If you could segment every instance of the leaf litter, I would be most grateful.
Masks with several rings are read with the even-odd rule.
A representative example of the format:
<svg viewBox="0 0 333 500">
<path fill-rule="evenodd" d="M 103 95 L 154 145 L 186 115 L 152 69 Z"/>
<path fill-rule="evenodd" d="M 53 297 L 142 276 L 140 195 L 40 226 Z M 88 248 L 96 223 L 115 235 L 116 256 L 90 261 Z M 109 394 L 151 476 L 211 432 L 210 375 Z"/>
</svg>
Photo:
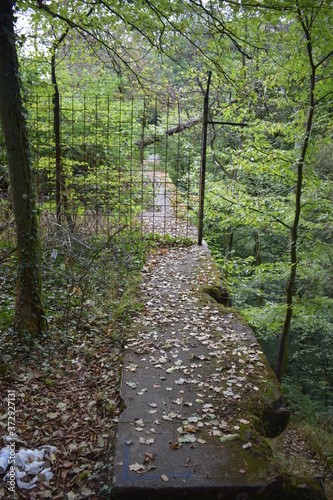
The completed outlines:
<svg viewBox="0 0 333 500">
<path fill-rule="evenodd" d="M 209 276 L 209 262 L 207 275 L 202 270 L 200 284 L 195 269 L 200 266 L 202 257 L 197 247 L 171 248 L 166 253 L 157 250 L 149 259 L 140 288 L 140 292 L 145 304 L 143 311 L 133 320 L 133 328 L 136 333 L 135 337 L 130 338 L 126 346 L 127 353 L 133 353 L 133 358 L 140 355 L 141 369 L 145 367 L 156 370 L 161 383 L 146 387 L 145 392 L 141 391 L 136 395 L 145 398 L 154 391 L 160 402 L 159 391 L 165 391 L 161 406 L 166 405 L 161 417 L 162 421 L 170 422 L 181 421 L 182 426 L 177 428 L 177 442 L 169 441 L 168 445 L 171 450 L 178 450 L 184 446 L 207 445 L 207 434 L 210 439 L 217 439 L 221 443 L 232 441 L 238 442 L 242 450 L 241 428 L 252 424 L 237 410 L 238 402 L 259 389 L 259 381 L 264 385 L 266 381 L 266 365 L 263 361 L 263 354 L 258 345 L 250 342 L 246 335 L 234 329 L 234 317 L 232 312 L 221 314 L 214 302 L 198 307 L 197 291 L 203 282 L 213 286 L 214 282 Z M 146 410 L 145 415 L 150 415 L 159 407 L 150 400 L 145 399 Z M 192 261 L 193 272 L 181 272 Z M 141 437 L 140 443 L 150 445 L 149 438 Z M 139 432 L 143 432 L 143 427 L 135 427 Z M 257 372 L 260 368 L 261 375 L 258 380 Z M 248 442 L 243 448 L 251 448 Z M 178 412 L 171 407 L 179 407 Z M 205 435 L 200 435 L 205 429 Z"/>
<path fill-rule="evenodd" d="M 7 390 L 16 390 L 16 397 L 18 448 L 33 448 L 47 444 L 57 448 L 52 466 L 53 478 L 48 482 L 40 482 L 35 489 L 19 495 L 24 499 L 47 498 L 62 499 L 66 496 L 70 500 L 103 498 L 101 485 L 110 484 L 110 472 L 107 464 L 113 461 L 115 431 L 122 408 L 122 401 L 119 394 L 119 384 L 123 352 L 105 334 L 104 321 L 92 320 L 93 330 L 77 330 L 75 321 L 63 335 L 56 332 L 48 339 L 39 355 L 29 358 L 14 353 L 3 360 L 12 367 L 2 376 L 1 393 L 2 401 Z M 195 248 L 169 248 L 157 248 L 143 269 L 140 294 L 145 305 L 142 313 L 132 320 L 133 327 L 141 331 L 138 337 L 129 339 L 126 349 L 137 355 L 154 357 L 161 373 L 161 382 L 152 384 L 154 391 L 165 389 L 175 401 L 180 400 L 182 386 L 195 388 L 197 397 L 203 401 L 200 406 L 193 400 L 184 402 L 181 409 L 191 408 L 191 415 L 167 412 L 163 416 L 181 421 L 182 431 L 177 434 L 179 439 L 189 436 L 202 446 L 208 442 L 200 437 L 200 429 L 208 429 L 210 433 L 218 431 L 222 433 L 217 439 L 232 434 L 233 417 L 239 400 L 251 391 L 257 391 L 261 388 L 251 382 L 251 376 L 261 369 L 261 384 L 265 384 L 265 363 L 257 344 L 244 344 L 233 328 L 233 313 L 227 313 L 221 318 L 219 311 L 213 304 L 198 307 L 200 300 L 195 293 L 204 280 L 207 285 L 215 285 L 214 280 L 201 271 L 202 261 Z M 128 467 L 132 471 L 143 474 L 151 468 L 155 455 L 153 449 Z M 190 277 L 183 276 L 181 269 L 191 258 L 201 273 Z M 199 370 L 214 361 L 214 370 L 207 379 L 199 377 Z M 134 385 L 138 366 L 130 361 L 124 369 L 132 375 Z M 11 333 L 1 333 L 1 343 L 9 345 L 13 343 Z M 144 432 L 145 426 L 143 419 L 137 419 L 134 425 L 136 432 Z M 169 448 L 176 451 L 183 447 L 183 442 L 167 442 Z M 0 438 L 6 435 L 3 412 L 0 416 Z M 187 424 L 195 424 L 199 431 L 194 433 L 183 432 Z M 238 423 L 249 427 L 250 422 L 236 412 Z M 198 345 L 206 347 L 205 355 L 197 356 L 195 350 Z M 150 387 L 145 387 L 136 394 L 144 398 Z M 179 224 L 176 229 L 179 235 L 184 234 L 184 224 Z M 172 220 L 166 228 L 171 234 L 175 227 Z M 170 478 L 161 471 L 161 480 L 168 482 Z M 0 484 L 0 495 L 5 496 L 4 486 Z M 125 444 L 131 448 L 133 441 L 129 439 Z M 153 425 L 160 426 L 160 420 L 154 420 Z M 253 444 L 249 441 L 242 446 L 249 447 Z M 177 375 L 178 384 L 170 376 Z M 239 473 L 246 474 L 246 469 L 239 469 Z M 155 233 L 159 229 L 155 218 Z M 151 427 L 150 432 L 156 435 L 156 430 Z M 194 444 L 190 441 L 184 447 Z"/>
<path fill-rule="evenodd" d="M 1 400 L 5 403 L 7 390 L 15 390 L 16 428 L 16 452 L 50 446 L 56 450 L 49 468 L 44 469 L 45 473 L 34 475 L 32 468 L 27 476 L 19 480 L 16 487 L 21 499 L 64 498 L 64 490 L 69 498 L 95 499 L 103 497 L 102 487 L 109 488 L 110 480 L 110 467 L 117 423 L 121 410 L 121 400 L 119 392 L 119 384 L 122 361 L 122 351 L 109 341 L 105 342 L 104 332 L 99 338 L 97 334 L 88 340 L 85 332 L 77 331 L 70 342 L 63 343 L 62 337 L 55 335 L 44 341 L 44 347 L 40 353 L 30 355 L 13 353 L 10 358 L 11 369 L 6 372 L 1 384 Z M 7 435 L 4 413 L 0 413 L 0 436 L 3 443 Z M 0 488 L 0 497 L 6 497 L 6 483 L 1 483 Z M 25 490 L 30 484 L 33 489 Z"/>
</svg>

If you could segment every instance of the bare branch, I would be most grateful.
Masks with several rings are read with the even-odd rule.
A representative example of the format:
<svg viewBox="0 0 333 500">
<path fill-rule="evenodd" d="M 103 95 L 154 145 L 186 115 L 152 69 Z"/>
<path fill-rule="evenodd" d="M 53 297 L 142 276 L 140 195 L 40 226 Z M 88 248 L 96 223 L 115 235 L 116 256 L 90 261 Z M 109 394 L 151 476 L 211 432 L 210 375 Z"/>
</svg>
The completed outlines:
<svg viewBox="0 0 333 500">
<path fill-rule="evenodd" d="M 175 134 L 179 133 L 186 129 L 189 129 L 201 122 L 202 118 L 201 117 L 197 117 L 184 123 L 180 123 L 177 125 L 162 132 L 162 134 L 157 136 L 150 136 L 140 141 L 136 141 L 135 143 L 139 148 L 145 147 L 156 142 L 160 142 L 164 135 L 171 136 Z"/>
</svg>

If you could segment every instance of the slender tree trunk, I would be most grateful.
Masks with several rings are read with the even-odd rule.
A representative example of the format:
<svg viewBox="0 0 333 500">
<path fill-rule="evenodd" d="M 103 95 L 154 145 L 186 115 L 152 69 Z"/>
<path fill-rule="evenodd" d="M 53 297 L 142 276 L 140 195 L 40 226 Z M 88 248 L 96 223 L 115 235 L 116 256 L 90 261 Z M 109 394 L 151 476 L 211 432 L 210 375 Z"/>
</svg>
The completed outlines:
<svg viewBox="0 0 333 500">
<path fill-rule="evenodd" d="M 299 18 L 303 28 L 307 41 L 307 50 L 311 70 L 310 75 L 309 97 L 308 114 L 305 129 L 305 133 L 297 166 L 297 182 L 295 202 L 295 207 L 294 220 L 291 229 L 290 262 L 290 273 L 286 289 L 286 303 L 287 309 L 283 327 L 280 339 L 276 370 L 276 375 L 279 382 L 282 382 L 282 377 L 287 367 L 288 355 L 288 335 L 293 309 L 293 295 L 296 276 L 297 262 L 297 250 L 298 228 L 301 210 L 301 197 L 302 191 L 303 169 L 307 151 L 312 125 L 314 112 L 315 100 L 314 94 L 315 84 L 316 67 L 313 61 L 310 26 L 302 19 L 300 9 L 299 12 Z"/>
<path fill-rule="evenodd" d="M 261 263 L 262 263 L 261 254 L 261 250 L 260 233 L 258 229 L 257 230 L 256 228 L 254 238 L 255 236 L 254 254 L 255 262 L 255 266 L 256 268 L 260 267 Z M 259 282 L 259 292 L 257 295 L 258 307 L 263 307 L 264 303 L 262 294 L 263 290 L 263 286 L 260 284 L 260 280 Z"/>
<path fill-rule="evenodd" d="M 233 247 L 233 238 L 234 234 L 233 229 L 230 225 L 226 230 L 225 236 L 226 246 L 225 258 L 227 262 L 230 260 Z"/>
<path fill-rule="evenodd" d="M 57 41 L 53 44 L 51 62 L 51 74 L 53 89 L 53 113 L 54 131 L 55 141 L 56 163 L 56 211 L 57 221 L 60 225 L 62 217 L 62 205 L 69 229 L 73 229 L 74 225 L 70 213 L 66 189 L 65 178 L 62 167 L 62 156 L 60 134 L 60 97 L 56 74 L 56 67 L 55 63 L 56 51 L 65 38 L 69 30 L 68 28 Z"/>
<path fill-rule="evenodd" d="M 41 272 L 39 239 L 32 168 L 29 151 L 29 144 L 22 100 L 20 94 L 19 72 L 13 24 L 13 7 L 15 2 L 8 0 L 1 0 L 0 7 L 0 114 L 6 145 L 12 196 L 17 235 L 18 266 L 16 284 L 16 296 L 14 322 L 14 327 L 23 340 L 30 338 L 47 331 L 47 323 L 41 299 Z"/>
<path fill-rule="evenodd" d="M 230 226 L 226 229 L 225 234 L 225 246 L 226 244 L 225 253 L 225 278 L 227 279 L 229 275 L 229 263 L 231 256 L 233 248 L 233 243 L 234 231 L 232 226 Z"/>
<path fill-rule="evenodd" d="M 56 79 L 55 68 L 55 52 L 54 50 L 51 59 L 51 70 L 53 89 L 53 116 L 55 140 L 55 145 L 56 173 L 56 215 L 58 224 L 62 223 L 61 222 L 61 155 L 60 132 L 60 99 L 58 87 Z"/>
</svg>

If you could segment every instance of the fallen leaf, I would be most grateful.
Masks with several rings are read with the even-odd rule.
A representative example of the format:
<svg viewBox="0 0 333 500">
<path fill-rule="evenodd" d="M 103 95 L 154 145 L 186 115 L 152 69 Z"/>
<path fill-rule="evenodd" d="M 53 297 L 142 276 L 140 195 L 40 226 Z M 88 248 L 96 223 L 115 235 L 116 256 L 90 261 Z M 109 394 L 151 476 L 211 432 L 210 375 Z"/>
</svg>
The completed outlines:
<svg viewBox="0 0 333 500">
<path fill-rule="evenodd" d="M 194 426 L 188 425 L 187 424 L 184 428 L 185 433 L 194 433 L 198 432 L 199 428 Z"/>
<path fill-rule="evenodd" d="M 126 365 L 126 370 L 133 372 L 135 372 L 138 367 L 139 366 L 132 363 L 130 364 L 127 366 Z"/>
<path fill-rule="evenodd" d="M 135 463 L 136 464 L 129 465 L 129 470 L 133 471 L 137 471 L 136 472 L 141 470 L 145 470 L 145 466 L 141 464 Z"/>
<path fill-rule="evenodd" d="M 175 400 L 173 400 L 173 404 L 174 403 L 178 405 L 181 405 L 183 402 L 183 398 L 178 398 Z"/>
<path fill-rule="evenodd" d="M 52 413 L 48 413 L 46 416 L 50 419 L 55 419 L 57 418 L 59 414 L 56 412 Z"/>
<path fill-rule="evenodd" d="M 155 454 L 145 453 L 145 458 L 143 462 L 144 463 L 150 463 L 154 460 L 155 456 Z"/>
<path fill-rule="evenodd" d="M 250 442 L 247 443 L 243 445 L 242 446 L 243 449 L 246 449 L 252 447 L 252 443 Z"/>
<path fill-rule="evenodd" d="M 228 435 L 221 436 L 220 439 L 221 442 L 231 441 L 236 439 L 240 436 L 237 434 L 226 434 Z"/>
<path fill-rule="evenodd" d="M 185 434 L 178 438 L 178 442 L 181 443 L 194 443 L 196 441 L 196 437 L 192 434 Z"/>
<path fill-rule="evenodd" d="M 182 445 L 181 443 L 174 443 L 170 444 L 170 449 L 173 450 L 179 449 L 183 446 Z"/>
<path fill-rule="evenodd" d="M 142 395 L 149 389 L 145 388 L 143 389 L 136 394 L 141 395 Z"/>
<path fill-rule="evenodd" d="M 133 389 L 134 389 L 138 386 L 137 385 L 135 382 L 127 381 L 126 381 L 126 384 Z"/>
<path fill-rule="evenodd" d="M 153 439 L 155 438 L 148 438 L 146 439 L 142 437 L 140 437 L 139 440 L 140 443 L 143 444 L 148 445 L 153 444 L 155 440 Z"/>
<path fill-rule="evenodd" d="M 169 480 L 169 479 L 164 473 L 161 477 L 161 478 L 164 482 L 168 482 Z"/>
</svg>

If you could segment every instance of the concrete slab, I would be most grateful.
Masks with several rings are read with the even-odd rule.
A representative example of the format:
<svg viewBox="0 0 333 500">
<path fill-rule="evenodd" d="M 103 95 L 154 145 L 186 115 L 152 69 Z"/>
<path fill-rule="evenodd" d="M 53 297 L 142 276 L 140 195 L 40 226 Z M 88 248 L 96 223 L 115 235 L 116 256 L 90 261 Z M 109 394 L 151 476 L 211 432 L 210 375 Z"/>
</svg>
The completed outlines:
<svg viewBox="0 0 333 500">
<path fill-rule="evenodd" d="M 220 276 L 206 245 L 200 247 L 159 249 L 143 269 L 143 281 L 141 287 L 144 310 L 131 327 L 124 362 L 121 392 L 125 408 L 120 418 L 117 438 L 113 485 L 114 498 L 132 499 L 209 498 L 230 498 L 241 500 L 252 498 L 324 498 L 321 488 L 315 481 L 308 485 L 306 481 L 299 485 L 292 478 L 282 472 L 274 461 L 264 436 L 277 434 L 285 428 L 288 418 L 278 383 L 250 329 L 238 321 L 232 311 L 221 306 L 205 292 L 210 287 L 220 286 Z"/>
<path fill-rule="evenodd" d="M 121 393 L 125 408 L 120 417 L 116 445 L 112 498 L 126 500 L 221 499 L 247 500 L 252 498 L 283 499 L 321 499 L 325 497 L 319 480 L 295 479 L 275 463 L 265 437 L 278 435 L 287 425 L 289 414 L 283 402 L 280 386 L 251 330 L 236 317 L 233 311 L 225 307 L 228 303 L 228 294 L 223 288 L 221 277 L 207 246 L 200 246 L 159 248 L 152 254 L 142 272 L 141 297 L 144 309 L 130 327 L 124 360 Z M 154 172 L 156 202 L 152 210 L 143 214 L 148 228 L 152 226 L 156 232 L 195 237 L 196 231 L 172 217 L 171 200 L 163 194 L 162 172 Z M 169 217 L 159 217 L 164 211 Z"/>
</svg>

